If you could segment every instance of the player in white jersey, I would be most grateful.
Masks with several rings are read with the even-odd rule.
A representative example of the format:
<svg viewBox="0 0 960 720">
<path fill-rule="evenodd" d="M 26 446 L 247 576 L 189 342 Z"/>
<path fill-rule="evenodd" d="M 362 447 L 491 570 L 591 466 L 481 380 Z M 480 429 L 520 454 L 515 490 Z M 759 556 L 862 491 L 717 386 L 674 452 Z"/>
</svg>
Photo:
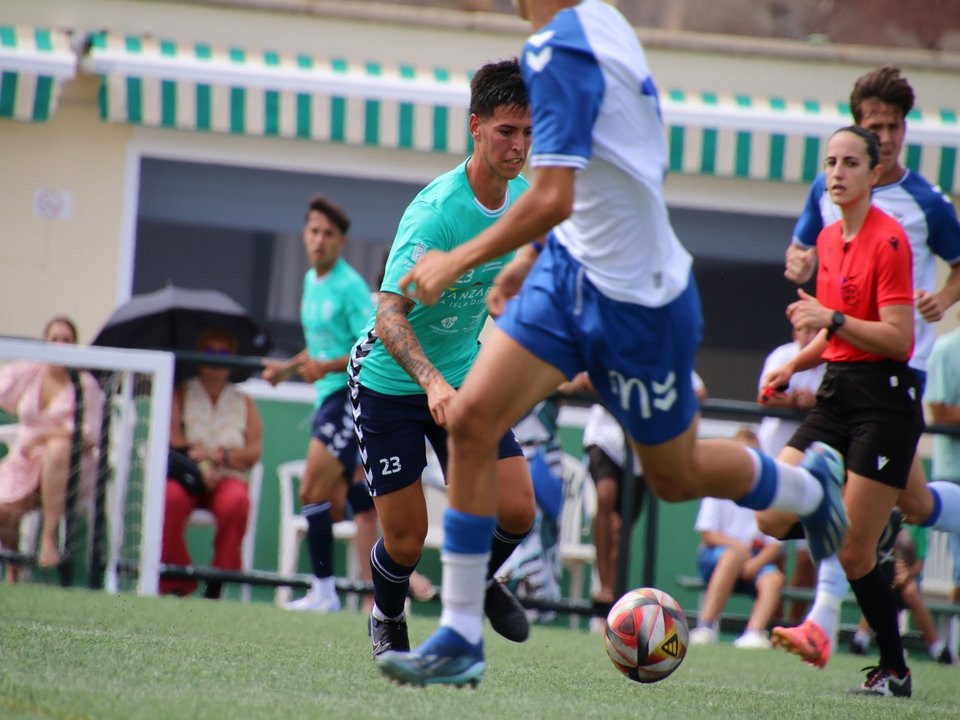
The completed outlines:
<svg viewBox="0 0 960 720">
<path fill-rule="evenodd" d="M 497 279 L 502 294 L 513 296 L 447 412 L 450 449 L 448 471 L 450 507 L 444 518 L 441 628 L 413 653 L 386 653 L 377 659 L 381 670 L 401 684 L 477 684 L 484 670 L 481 622 L 485 570 L 494 527 L 496 438 L 530 407 L 584 369 L 603 400 L 630 433 L 652 491 L 669 502 L 712 496 L 735 499 L 744 507 L 791 510 L 804 518 L 814 553 L 832 554 L 847 530 L 839 492 L 842 462 L 835 451 L 821 444 L 807 453 L 805 468 L 789 466 L 731 440 L 697 441 L 698 404 L 690 378 L 702 330 L 702 318 L 689 255 L 673 233 L 663 195 L 667 154 L 657 92 L 641 46 L 632 28 L 616 9 L 600 0 L 519 0 L 517 9 L 535 29 L 523 50 L 522 67 L 533 111 L 533 185 L 499 221 L 470 241 L 447 253 L 428 252 L 400 282 L 401 290 L 431 304 L 457 277 L 485 260 L 522 248 Z M 548 235 L 540 253 L 530 242 Z"/>
<path fill-rule="evenodd" d="M 880 162 L 884 169 L 871 197 L 874 205 L 898 221 L 908 236 L 913 256 L 913 281 L 916 294 L 914 351 L 909 363 L 924 386 L 927 366 L 935 335 L 932 323 L 941 320 L 945 311 L 960 299 L 960 224 L 950 200 L 921 176 L 903 167 L 899 157 L 906 137 L 907 116 L 914 105 L 914 91 L 897 68 L 883 67 L 858 78 L 851 93 L 850 106 L 856 124 L 875 133 L 880 140 Z M 805 662 L 821 667 L 828 662 L 838 621 L 841 602 L 849 587 L 845 574 L 835 556 L 820 563 L 815 601 L 803 623 L 796 628 L 774 628 L 774 642 L 799 655 Z M 949 532 L 960 530 L 960 487 L 948 482 L 927 482 L 919 456 L 914 456 L 905 488 L 896 503 L 909 522 Z M 812 184 L 804 210 L 796 223 L 793 239 L 787 251 L 785 277 L 799 284 L 808 281 L 817 263 L 815 244 L 820 230 L 840 218 L 839 208 L 830 200 L 822 173 Z M 761 530 L 777 537 L 789 536 L 789 521 L 784 515 L 761 512 L 759 519 Z M 944 286 L 935 291 L 935 256 L 952 266 Z"/>
</svg>

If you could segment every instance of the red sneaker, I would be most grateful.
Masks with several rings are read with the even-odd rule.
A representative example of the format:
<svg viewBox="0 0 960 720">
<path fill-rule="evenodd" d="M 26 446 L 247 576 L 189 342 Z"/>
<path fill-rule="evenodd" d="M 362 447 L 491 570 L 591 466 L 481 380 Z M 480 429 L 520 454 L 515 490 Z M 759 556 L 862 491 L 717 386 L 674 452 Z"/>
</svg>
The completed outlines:
<svg viewBox="0 0 960 720">
<path fill-rule="evenodd" d="M 823 629 L 815 622 L 811 620 L 805 620 L 800 626 L 790 628 L 775 627 L 771 634 L 772 644 L 789 652 L 800 656 L 803 661 L 815 667 L 822 668 L 827 664 L 831 652 L 830 641 Z"/>
</svg>

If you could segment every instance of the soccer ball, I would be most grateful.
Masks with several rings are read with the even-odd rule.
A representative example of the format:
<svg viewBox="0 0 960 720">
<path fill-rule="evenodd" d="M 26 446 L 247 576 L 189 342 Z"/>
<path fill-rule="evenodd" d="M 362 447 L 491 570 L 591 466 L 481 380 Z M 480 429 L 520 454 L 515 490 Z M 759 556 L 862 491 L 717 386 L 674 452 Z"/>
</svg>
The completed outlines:
<svg viewBox="0 0 960 720">
<path fill-rule="evenodd" d="M 653 588 L 642 588 L 628 591 L 612 607 L 608 614 L 604 640 L 607 653 L 614 666 L 632 680 L 643 683 L 652 683 L 665 679 L 678 668 L 685 656 L 688 644 L 689 629 L 685 614 L 675 599 L 663 591 Z"/>
</svg>

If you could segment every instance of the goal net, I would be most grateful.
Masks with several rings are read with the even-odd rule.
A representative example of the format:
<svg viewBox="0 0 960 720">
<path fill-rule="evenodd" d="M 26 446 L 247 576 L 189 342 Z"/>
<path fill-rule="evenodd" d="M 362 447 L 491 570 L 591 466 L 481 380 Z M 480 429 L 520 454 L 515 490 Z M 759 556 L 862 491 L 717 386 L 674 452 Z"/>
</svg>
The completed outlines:
<svg viewBox="0 0 960 720">
<path fill-rule="evenodd" d="M 62 560 L 58 570 L 62 584 L 84 584 L 114 592 L 131 591 L 152 596 L 158 587 L 164 499 L 174 367 L 173 354 L 162 352 L 74 346 L 15 339 L 0 338 L 0 366 L 16 362 L 42 363 L 77 370 L 71 374 L 80 409 L 73 422 L 86 429 L 83 439 L 76 433 L 72 441 L 66 508 L 57 533 Z M 20 522 L 19 548 L 3 547 L 6 561 L 34 563 L 40 548 L 41 511 L 31 511 Z M 0 443 L 13 448 L 18 434 L 30 426 L 14 415 L 7 425 L 0 425 Z M 102 395 L 76 391 L 92 378 L 100 388 Z"/>
</svg>

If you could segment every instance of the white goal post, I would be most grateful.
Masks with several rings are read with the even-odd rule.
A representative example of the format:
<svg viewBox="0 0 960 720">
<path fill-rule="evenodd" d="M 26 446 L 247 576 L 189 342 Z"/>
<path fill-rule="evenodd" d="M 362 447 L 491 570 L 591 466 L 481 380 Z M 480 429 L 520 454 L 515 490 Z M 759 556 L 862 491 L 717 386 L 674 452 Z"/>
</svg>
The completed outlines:
<svg viewBox="0 0 960 720">
<path fill-rule="evenodd" d="M 127 381 L 118 383 L 121 405 L 125 396 L 128 406 L 133 396 L 133 376 L 144 375 L 149 377 L 149 413 L 145 419 L 146 437 L 140 447 L 134 448 L 131 425 L 122 421 L 111 443 L 125 450 L 119 453 L 113 446 L 109 450 L 119 458 L 115 463 L 111 500 L 106 514 L 109 533 L 105 587 L 112 591 L 118 591 L 117 570 L 124 531 L 124 505 L 131 462 L 142 463 L 143 494 L 135 508 L 138 515 L 140 536 L 136 539 L 137 593 L 144 595 L 157 595 L 158 589 L 170 420 L 174 375 L 174 355 L 169 352 L 134 350 L 55 344 L 22 339 L 0 338 L 0 363 L 18 360 L 55 364 L 82 369 L 118 373 Z"/>
</svg>

